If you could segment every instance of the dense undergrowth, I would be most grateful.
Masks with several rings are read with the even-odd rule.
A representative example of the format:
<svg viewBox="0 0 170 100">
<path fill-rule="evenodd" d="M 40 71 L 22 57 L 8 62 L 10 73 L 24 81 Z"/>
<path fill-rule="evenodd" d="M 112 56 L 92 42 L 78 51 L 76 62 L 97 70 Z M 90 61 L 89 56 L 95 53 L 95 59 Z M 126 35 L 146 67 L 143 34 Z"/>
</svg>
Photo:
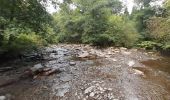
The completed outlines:
<svg viewBox="0 0 170 100">
<path fill-rule="evenodd" d="M 6 0 L 1 0 L 0 3 L 0 54 L 7 55 L 15 56 L 27 53 L 49 44 L 56 43 L 82 43 L 100 46 L 122 46 L 130 48 L 133 47 L 140 47 L 148 49 L 157 49 L 170 50 L 170 0 L 166 0 L 161 6 L 155 6 L 149 4 L 156 0 L 142 0 L 136 0 L 135 5 L 131 14 L 127 11 L 127 7 L 126 7 L 118 0 L 65 0 L 61 3 L 53 1 L 54 6 L 59 5 L 60 10 L 52 15 L 47 12 L 43 4 L 47 3 L 40 0 L 16 0 L 12 1 L 14 3 L 9 3 L 10 1 Z"/>
</svg>

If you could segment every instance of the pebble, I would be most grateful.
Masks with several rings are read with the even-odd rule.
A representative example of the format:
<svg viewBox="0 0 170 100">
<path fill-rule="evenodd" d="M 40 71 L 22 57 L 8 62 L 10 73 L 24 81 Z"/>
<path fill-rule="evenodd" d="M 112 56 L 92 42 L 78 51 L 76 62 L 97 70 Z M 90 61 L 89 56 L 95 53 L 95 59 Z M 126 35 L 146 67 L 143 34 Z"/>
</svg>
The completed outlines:
<svg viewBox="0 0 170 100">
<path fill-rule="evenodd" d="M 86 100 L 86 98 L 83 98 L 83 100 Z"/>
<path fill-rule="evenodd" d="M 112 88 L 108 88 L 109 91 L 112 91 Z"/>
<path fill-rule="evenodd" d="M 111 60 L 115 62 L 116 61 L 118 60 L 113 58 Z"/>
<path fill-rule="evenodd" d="M 89 96 L 92 97 L 95 95 L 94 91 L 93 93 L 92 91 Z"/>
<path fill-rule="evenodd" d="M 145 76 L 143 75 L 145 74 L 141 71 L 136 69 L 132 69 L 134 70 L 134 74 L 139 75 Z"/>
<path fill-rule="evenodd" d="M 128 64 L 128 66 L 132 67 L 135 63 L 134 61 L 129 61 Z"/>
<path fill-rule="evenodd" d="M 90 86 L 92 87 L 87 88 L 84 93 L 86 94 L 92 91 L 93 88 L 95 88 L 95 86 Z"/>
<path fill-rule="evenodd" d="M 68 63 L 71 65 L 69 66 L 72 66 L 77 65 L 75 64 L 77 63 L 73 62 Z"/>
<path fill-rule="evenodd" d="M 131 53 L 132 52 L 122 51 L 122 54 L 126 55 L 130 55 Z"/>
</svg>

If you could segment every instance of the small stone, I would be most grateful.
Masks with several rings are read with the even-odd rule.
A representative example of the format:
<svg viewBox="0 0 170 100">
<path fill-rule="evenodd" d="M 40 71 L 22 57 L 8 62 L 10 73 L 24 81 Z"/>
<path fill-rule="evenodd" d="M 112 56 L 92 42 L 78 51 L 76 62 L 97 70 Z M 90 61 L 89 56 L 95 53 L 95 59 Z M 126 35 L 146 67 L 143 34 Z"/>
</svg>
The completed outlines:
<svg viewBox="0 0 170 100">
<path fill-rule="evenodd" d="M 121 52 L 118 50 L 113 51 L 116 53 L 117 53 Z"/>
<path fill-rule="evenodd" d="M 73 62 L 68 63 L 72 66 L 77 65 L 75 64 L 77 63 Z"/>
<path fill-rule="evenodd" d="M 90 86 L 92 87 L 87 88 L 84 93 L 86 94 L 92 91 L 93 88 L 95 88 L 95 86 Z"/>
<path fill-rule="evenodd" d="M 43 68 L 44 66 L 41 65 L 43 64 L 37 64 L 35 65 L 31 68 L 29 69 L 33 72 L 34 72 L 38 70 Z"/>
<path fill-rule="evenodd" d="M 97 99 L 98 100 L 98 99 L 100 95 L 98 95 L 94 98 Z"/>
<path fill-rule="evenodd" d="M 87 52 L 85 52 L 81 54 L 80 53 L 78 57 L 80 58 L 84 58 L 89 57 L 89 53 Z"/>
<path fill-rule="evenodd" d="M 111 60 L 115 62 L 116 61 L 118 60 L 113 58 Z"/>
<path fill-rule="evenodd" d="M 48 87 L 46 86 L 41 87 L 44 89 L 48 89 Z"/>
<path fill-rule="evenodd" d="M 77 92 L 76 91 L 75 96 L 77 96 Z"/>
<path fill-rule="evenodd" d="M 0 96 L 0 100 L 6 100 L 6 96 Z"/>
<path fill-rule="evenodd" d="M 131 67 L 136 63 L 134 61 L 130 61 L 126 64 L 129 64 L 127 65 Z"/>
<path fill-rule="evenodd" d="M 120 50 L 127 50 L 127 48 L 121 47 Z"/>
<path fill-rule="evenodd" d="M 107 88 L 104 88 L 104 90 L 107 90 Z"/>
<path fill-rule="evenodd" d="M 94 91 L 93 93 L 92 91 L 89 96 L 92 97 L 95 95 Z"/>
<path fill-rule="evenodd" d="M 145 74 L 141 71 L 136 69 L 132 69 L 134 70 L 134 74 L 139 75 L 145 76 L 143 75 Z"/>
<path fill-rule="evenodd" d="M 96 85 L 96 86 L 100 86 L 98 82 Z"/>
<path fill-rule="evenodd" d="M 109 55 L 105 55 L 105 58 L 110 58 L 110 56 Z"/>
<path fill-rule="evenodd" d="M 109 93 L 108 96 L 109 100 L 114 98 L 113 94 Z"/>
<path fill-rule="evenodd" d="M 83 100 L 86 100 L 86 98 L 83 98 Z"/>
<path fill-rule="evenodd" d="M 78 96 L 78 99 L 80 99 L 80 96 Z"/>
<path fill-rule="evenodd" d="M 108 88 L 109 91 L 112 91 L 112 88 Z"/>
<path fill-rule="evenodd" d="M 65 83 L 65 84 L 58 85 L 54 87 L 55 95 L 61 97 L 62 97 L 66 94 L 65 93 L 69 92 L 70 88 L 70 87 L 69 83 Z"/>
<path fill-rule="evenodd" d="M 100 93 L 103 94 L 102 90 Z"/>
<path fill-rule="evenodd" d="M 133 53 L 134 52 L 138 51 L 138 49 L 132 49 Z"/>
<path fill-rule="evenodd" d="M 86 99 L 88 99 L 88 96 L 86 96 Z"/>
<path fill-rule="evenodd" d="M 98 100 L 102 100 L 102 96 L 100 96 L 99 95 Z"/>
<path fill-rule="evenodd" d="M 131 53 L 132 52 L 122 51 L 122 54 L 126 55 L 130 55 Z"/>
<path fill-rule="evenodd" d="M 112 52 L 110 51 L 108 51 L 108 55 L 112 55 Z"/>
<path fill-rule="evenodd" d="M 103 88 L 101 87 L 98 88 L 100 89 L 98 90 L 103 91 Z"/>
<path fill-rule="evenodd" d="M 71 78 L 73 78 L 71 74 L 63 73 L 60 75 L 60 80 L 64 82 L 68 82 L 69 81 L 73 79 Z"/>
</svg>

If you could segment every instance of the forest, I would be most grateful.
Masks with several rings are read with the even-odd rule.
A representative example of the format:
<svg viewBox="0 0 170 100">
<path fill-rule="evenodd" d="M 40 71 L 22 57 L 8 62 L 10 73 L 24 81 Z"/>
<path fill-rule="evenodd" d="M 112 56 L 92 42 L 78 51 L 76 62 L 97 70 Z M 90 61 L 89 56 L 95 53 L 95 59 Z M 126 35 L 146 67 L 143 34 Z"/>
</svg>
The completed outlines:
<svg viewBox="0 0 170 100">
<path fill-rule="evenodd" d="M 170 100 L 170 0 L 0 0 L 0 100 Z"/>
<path fill-rule="evenodd" d="M 0 55 L 6 55 L 14 57 L 37 49 L 51 44 L 63 43 L 86 44 L 97 46 L 105 47 L 110 46 L 131 48 L 136 47 L 154 50 L 170 50 L 170 0 L 166 0 L 160 5 L 150 5 L 153 3 L 160 0 L 135 0 L 135 5 L 132 10 L 132 12 L 129 12 L 127 7 L 119 0 L 63 0 L 63 2 L 59 2 L 58 0 L 0 0 Z M 56 13 L 51 14 L 46 10 L 46 6 L 50 3 L 56 8 L 60 8 Z"/>
</svg>

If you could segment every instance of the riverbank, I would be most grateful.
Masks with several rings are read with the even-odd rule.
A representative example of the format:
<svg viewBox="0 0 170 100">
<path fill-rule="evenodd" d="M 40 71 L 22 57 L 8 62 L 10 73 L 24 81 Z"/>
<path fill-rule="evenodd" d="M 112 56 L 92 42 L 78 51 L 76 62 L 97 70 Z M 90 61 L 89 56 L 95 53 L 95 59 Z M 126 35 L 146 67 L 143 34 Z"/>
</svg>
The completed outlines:
<svg viewBox="0 0 170 100">
<path fill-rule="evenodd" d="M 166 58 L 154 52 L 147 52 L 143 50 L 134 49 L 120 48 L 111 47 L 103 49 L 99 49 L 88 45 L 64 44 L 60 44 L 58 45 L 54 45 L 47 47 L 41 52 L 42 56 L 41 60 L 33 61 L 18 61 L 7 63 L 0 65 L 0 67 L 12 67 L 16 68 L 4 72 L 0 72 L 0 83 L 11 82 L 11 84 L 8 84 L 0 88 L 0 95 L 4 96 L 7 98 L 12 98 L 15 100 L 80 100 L 118 100 L 144 100 L 148 99 L 157 100 L 168 100 L 170 97 L 170 65 L 169 58 Z M 35 74 L 31 76 L 24 79 L 20 79 L 16 81 L 11 81 L 19 78 L 23 73 L 29 69 L 37 67 L 35 66 L 40 66 L 44 69 L 48 68 L 52 69 L 56 69 L 60 71 L 49 75 Z"/>
</svg>

